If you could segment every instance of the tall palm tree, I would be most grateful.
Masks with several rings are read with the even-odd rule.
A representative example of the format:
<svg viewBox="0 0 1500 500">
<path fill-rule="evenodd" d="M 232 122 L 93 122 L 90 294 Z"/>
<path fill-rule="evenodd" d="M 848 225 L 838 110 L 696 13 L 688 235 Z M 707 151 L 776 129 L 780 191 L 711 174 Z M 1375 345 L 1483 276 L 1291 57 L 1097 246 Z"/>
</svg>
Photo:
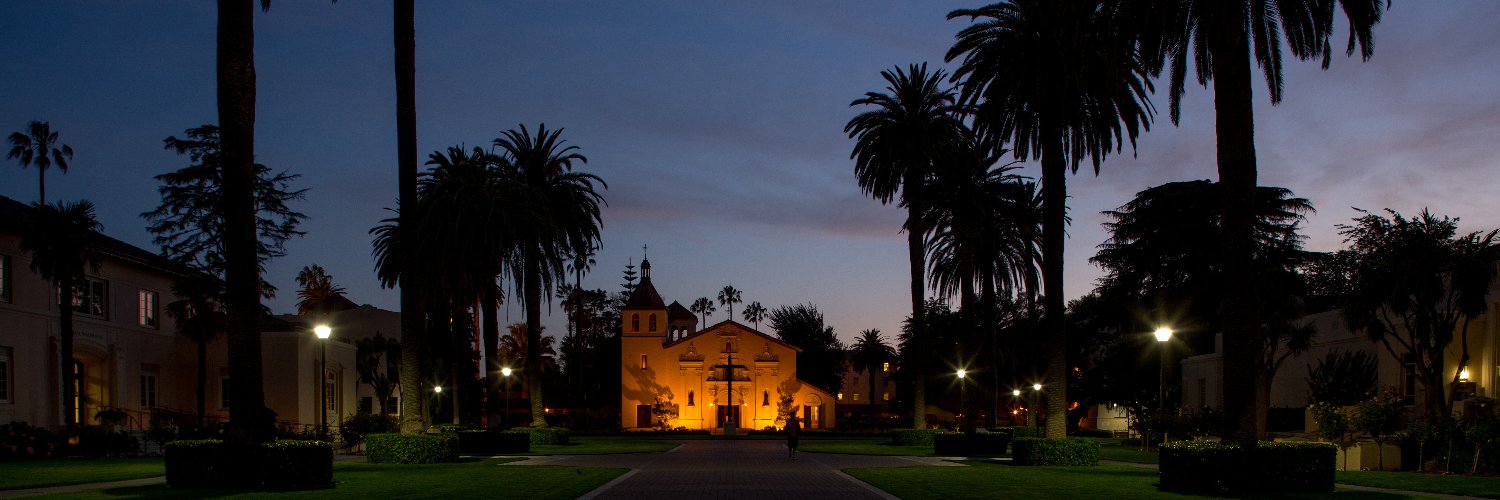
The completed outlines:
<svg viewBox="0 0 1500 500">
<path fill-rule="evenodd" d="M 741 291 L 736 289 L 731 285 L 726 285 L 718 294 L 718 303 L 726 307 L 727 316 L 729 320 L 733 320 L 733 306 L 738 303 L 742 303 L 741 295 Z"/>
<path fill-rule="evenodd" d="M 418 155 L 416 135 L 414 0 L 393 0 L 394 75 L 396 91 L 398 206 L 414 206 L 417 199 L 417 171 Z M 419 290 L 402 283 L 400 291 L 402 360 L 401 367 L 401 379 L 410 382 L 401 384 L 401 433 L 414 434 L 425 432 L 428 426 L 425 417 L 423 388 L 416 381 L 423 380 L 422 347 L 426 341 L 424 304 Z M 403 247 L 397 255 L 403 268 L 416 270 L 421 264 L 416 247 L 419 241 L 414 232 L 418 224 L 415 211 L 398 213 L 399 224 L 396 229 L 405 235 L 393 242 Z"/>
<path fill-rule="evenodd" d="M 876 395 L 877 387 L 875 373 L 882 368 L 884 363 L 891 361 L 896 357 L 895 349 L 887 343 L 878 329 L 867 329 L 862 331 L 852 350 L 851 364 L 856 369 L 862 369 L 866 371 L 869 381 L 869 401 L 876 404 L 880 401 Z"/>
<path fill-rule="evenodd" d="M 881 72 L 888 93 L 867 92 L 863 98 L 853 101 L 850 106 L 874 106 L 872 110 L 862 112 L 847 123 L 843 130 L 856 142 L 850 156 L 855 160 L 855 173 L 862 191 L 885 204 L 898 199 L 908 211 L 906 226 L 908 248 L 913 329 L 919 340 L 916 345 L 925 346 L 920 340 L 925 337 L 925 252 L 923 241 L 926 231 L 916 220 L 923 209 L 920 200 L 937 148 L 957 135 L 961 123 L 955 113 L 957 109 L 954 92 L 943 84 L 946 74 L 941 70 L 929 71 L 925 63 L 911 65 L 904 72 L 900 67 Z M 919 363 L 916 370 L 913 398 L 913 423 L 915 428 L 925 428 L 925 368 Z"/>
<path fill-rule="evenodd" d="M 179 299 L 166 305 L 168 315 L 174 318 L 178 334 L 194 342 L 197 349 L 197 366 L 195 390 L 197 425 L 202 425 L 206 414 L 207 360 L 207 345 L 217 339 L 227 327 L 227 319 L 222 307 L 224 283 L 212 275 L 197 273 L 179 279 L 172 287 L 173 293 Z"/>
<path fill-rule="evenodd" d="M 252 442 L 268 442 L 274 439 L 274 414 L 265 407 L 263 382 L 260 325 L 263 314 L 256 240 L 254 141 L 256 82 L 254 63 L 254 0 L 218 0 L 216 50 L 217 104 L 222 147 L 220 160 L 223 168 L 222 198 L 225 253 L 225 304 L 229 320 L 227 332 L 229 352 L 230 394 L 230 435 Z M 262 9 L 269 9 L 269 0 L 261 0 Z"/>
<path fill-rule="evenodd" d="M 99 257 L 91 245 L 100 226 L 95 217 L 93 204 L 85 200 L 73 203 L 33 204 L 27 217 L 20 248 L 32 253 L 31 269 L 57 286 L 58 311 L 60 328 L 59 353 L 59 365 L 63 374 L 62 391 L 64 422 L 71 434 L 78 422 L 75 401 L 75 373 L 73 369 L 74 331 L 72 318 L 79 286 L 83 281 L 86 268 L 99 268 Z"/>
<path fill-rule="evenodd" d="M 1211 79 L 1214 92 L 1218 174 L 1224 190 L 1221 200 L 1223 206 L 1224 302 L 1223 314 L 1224 358 L 1223 398 L 1225 414 L 1223 434 L 1226 442 L 1252 446 L 1258 441 L 1255 396 L 1256 361 L 1264 341 L 1257 332 L 1256 276 L 1252 256 L 1258 168 L 1254 140 L 1252 62 L 1262 68 L 1272 104 L 1280 103 L 1282 95 L 1282 37 L 1296 58 L 1306 60 L 1320 57 L 1324 69 L 1329 67 L 1333 50 L 1330 41 L 1335 20 L 1335 1 L 1318 0 L 1281 0 L 1273 3 L 1245 0 L 1206 2 L 1181 0 L 1149 0 L 1130 5 L 1139 9 L 1124 13 L 1142 29 L 1142 55 L 1155 74 L 1169 67 L 1171 119 L 1178 122 L 1190 57 L 1194 63 L 1198 82 L 1206 87 Z M 1381 0 L 1337 0 L 1351 27 L 1345 54 L 1352 55 L 1357 45 L 1365 61 L 1373 55 L 1373 28 L 1382 16 Z"/>
<path fill-rule="evenodd" d="M 334 283 L 331 276 L 318 263 L 310 266 L 306 266 L 297 274 L 296 281 L 300 288 L 297 292 L 299 300 L 296 304 L 298 315 L 319 314 L 325 314 L 332 311 L 332 307 L 342 298 L 346 290 Z"/>
<path fill-rule="evenodd" d="M 595 248 L 585 248 L 575 253 L 566 266 L 568 271 L 575 275 L 575 283 L 572 288 L 573 297 L 569 297 L 574 304 L 573 311 L 573 335 L 577 336 L 582 326 L 582 320 L 587 300 L 583 297 L 587 292 L 581 287 L 581 279 L 597 262 L 593 257 Z"/>
<path fill-rule="evenodd" d="M 701 315 L 703 319 L 703 326 L 705 329 L 708 325 L 706 318 L 708 314 L 712 314 L 716 309 L 712 300 L 707 297 L 701 297 L 695 300 L 689 308 L 690 311 Z"/>
<path fill-rule="evenodd" d="M 1152 111 L 1147 94 L 1152 90 L 1144 64 L 1138 59 L 1131 34 L 1124 30 L 1111 4 L 1100 0 L 1060 2 L 1040 0 L 1009 0 L 977 9 L 953 10 L 948 19 L 967 17 L 974 23 L 960 31 L 945 60 L 962 59 L 952 78 L 963 83 L 960 102 L 975 105 L 975 126 L 981 136 L 1009 143 L 1017 160 L 1041 159 L 1043 204 L 1042 245 L 1045 338 L 1047 437 L 1063 437 L 1066 433 L 1066 336 L 1064 330 L 1063 252 L 1066 209 L 1065 175 L 1070 168 L 1075 172 L 1085 158 L 1092 159 L 1096 174 L 1107 153 L 1122 148 L 1125 136 L 1133 143 L 1141 130 L 1149 127 Z"/>
<path fill-rule="evenodd" d="M 516 229 L 515 255 L 520 257 L 513 273 L 522 286 L 529 335 L 535 339 L 541 330 L 541 301 L 556 279 L 562 279 L 564 257 L 598 246 L 601 226 L 600 206 L 605 200 L 593 187 L 597 183 L 602 189 L 608 187 L 598 176 L 574 170 L 574 163 L 586 163 L 587 159 L 560 137 L 562 130 L 548 131 L 544 124 L 538 126 L 534 135 L 525 127 L 504 131 L 493 143 L 502 152 L 504 176 L 515 184 L 513 192 L 520 206 L 529 207 L 536 214 L 531 223 Z M 546 427 L 540 377 L 531 377 L 528 382 L 534 427 Z M 537 370 L 542 362 L 537 341 L 528 344 L 527 370 Z"/>
<path fill-rule="evenodd" d="M 759 322 L 765 319 L 768 313 L 767 309 L 757 301 L 753 301 L 742 311 L 742 315 L 745 320 L 753 323 L 757 332 Z"/>
<path fill-rule="evenodd" d="M 45 172 L 54 165 L 64 174 L 68 169 L 68 160 L 73 157 L 73 150 L 67 145 L 56 146 L 58 141 L 58 133 L 51 130 L 48 122 L 32 121 L 27 126 L 26 133 L 16 132 L 8 136 L 12 146 L 7 155 L 7 159 L 18 159 L 23 169 L 35 164 L 39 172 L 39 202 L 45 205 Z"/>
</svg>

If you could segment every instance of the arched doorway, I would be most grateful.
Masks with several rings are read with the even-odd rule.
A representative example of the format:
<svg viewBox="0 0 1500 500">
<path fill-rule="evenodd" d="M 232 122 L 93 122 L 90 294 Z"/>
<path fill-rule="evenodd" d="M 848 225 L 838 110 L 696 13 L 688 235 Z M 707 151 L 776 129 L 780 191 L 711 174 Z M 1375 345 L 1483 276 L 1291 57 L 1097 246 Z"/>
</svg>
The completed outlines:
<svg viewBox="0 0 1500 500">
<path fill-rule="evenodd" d="M 822 398 L 815 394 L 807 394 L 804 398 L 802 409 L 802 427 L 806 429 L 820 429 L 824 427 L 824 410 Z"/>
</svg>

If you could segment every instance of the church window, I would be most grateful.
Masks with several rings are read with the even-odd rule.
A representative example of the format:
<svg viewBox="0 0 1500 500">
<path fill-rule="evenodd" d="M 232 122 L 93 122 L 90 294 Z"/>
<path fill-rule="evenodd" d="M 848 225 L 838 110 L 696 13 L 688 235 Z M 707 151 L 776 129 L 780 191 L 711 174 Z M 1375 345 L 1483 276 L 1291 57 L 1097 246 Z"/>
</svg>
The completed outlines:
<svg viewBox="0 0 1500 500">
<path fill-rule="evenodd" d="M 687 399 L 687 406 L 695 406 L 695 395 L 693 391 L 689 391 Z"/>
<path fill-rule="evenodd" d="M 884 362 L 882 368 L 882 372 L 889 372 L 890 370 L 890 363 L 888 362 Z"/>
<path fill-rule="evenodd" d="M 769 395 L 768 391 L 763 391 L 763 399 L 762 406 L 769 406 Z"/>
<path fill-rule="evenodd" d="M 729 353 L 729 352 L 733 352 L 733 345 L 732 341 L 726 341 L 724 352 Z"/>
<path fill-rule="evenodd" d="M 648 318 L 649 331 L 654 333 L 657 329 L 657 317 L 655 314 L 651 314 Z"/>
<path fill-rule="evenodd" d="M 640 354 L 640 361 L 639 368 L 642 370 L 646 370 L 648 365 L 647 360 L 647 354 Z"/>
<path fill-rule="evenodd" d="M 843 394 L 842 392 L 838 393 L 837 392 L 836 398 L 841 401 L 844 399 Z"/>
<path fill-rule="evenodd" d="M 639 332 L 640 328 L 640 319 L 639 314 L 632 314 L 631 321 L 631 330 Z"/>
</svg>

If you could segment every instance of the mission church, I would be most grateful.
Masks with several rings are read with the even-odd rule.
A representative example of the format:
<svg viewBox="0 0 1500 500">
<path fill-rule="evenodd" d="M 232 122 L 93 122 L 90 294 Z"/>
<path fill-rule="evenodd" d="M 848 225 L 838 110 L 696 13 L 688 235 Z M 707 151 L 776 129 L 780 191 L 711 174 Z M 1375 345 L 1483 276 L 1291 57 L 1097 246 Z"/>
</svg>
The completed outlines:
<svg viewBox="0 0 1500 500">
<path fill-rule="evenodd" d="M 797 378 L 795 361 L 801 349 L 730 319 L 697 331 L 697 316 L 676 301 L 667 305 L 652 284 L 650 260 L 641 261 L 642 278 L 622 308 L 621 423 L 623 428 L 643 430 L 661 425 L 671 428 L 680 427 L 728 433 L 779 426 L 779 408 L 796 413 L 805 429 L 833 428 L 835 398 L 829 393 Z M 669 412 L 652 412 L 659 403 L 664 408 L 676 407 L 676 417 Z"/>
</svg>

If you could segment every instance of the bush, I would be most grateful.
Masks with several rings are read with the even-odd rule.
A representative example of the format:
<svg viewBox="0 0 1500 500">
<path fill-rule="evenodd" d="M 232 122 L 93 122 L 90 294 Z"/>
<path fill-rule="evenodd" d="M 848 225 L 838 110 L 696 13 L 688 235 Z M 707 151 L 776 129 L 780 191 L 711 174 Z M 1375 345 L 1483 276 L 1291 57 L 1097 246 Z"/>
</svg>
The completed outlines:
<svg viewBox="0 0 1500 500">
<path fill-rule="evenodd" d="M 939 431 L 927 429 L 899 429 L 891 431 L 892 444 L 900 446 L 934 446 L 934 434 Z"/>
<path fill-rule="evenodd" d="M 1112 431 L 1104 429 L 1097 429 L 1079 428 L 1069 432 L 1069 435 L 1075 437 L 1104 438 L 1113 438 L 1114 436 Z"/>
<path fill-rule="evenodd" d="M 456 431 L 458 439 L 458 452 L 466 454 L 524 453 L 530 451 L 531 433 L 511 431 L 468 430 Z"/>
<path fill-rule="evenodd" d="M 413 464 L 451 462 L 457 460 L 459 441 L 457 433 L 444 433 L 440 434 L 373 434 L 365 436 L 367 463 L 390 463 Z"/>
<path fill-rule="evenodd" d="M 274 488 L 278 489 L 328 486 L 332 484 L 333 449 L 327 441 L 301 441 L 291 440 L 231 449 L 219 440 L 178 440 L 167 443 L 164 448 L 167 481 L 170 486 L 187 488 L 202 487 Z"/>
<path fill-rule="evenodd" d="M 22 421 L 14 421 L 0 426 L 0 461 L 9 460 L 35 458 L 45 458 L 53 456 L 57 448 L 54 435 L 44 428 L 32 426 Z"/>
<path fill-rule="evenodd" d="M 388 416 L 365 413 L 360 413 L 352 416 L 339 425 L 339 434 L 343 442 L 343 446 L 347 448 L 357 446 L 363 442 L 364 436 L 369 434 L 398 432 L 398 422 L 393 418 Z"/>
<path fill-rule="evenodd" d="M 934 453 L 938 455 L 959 455 L 963 456 L 976 455 L 1003 455 L 1011 441 L 1010 431 L 1000 428 L 998 432 L 978 433 L 971 435 L 955 432 L 937 432 L 932 435 L 934 446 Z"/>
<path fill-rule="evenodd" d="M 534 446 L 537 445 L 566 445 L 570 444 L 571 431 L 565 428 L 551 427 L 516 427 L 509 430 L 513 432 L 521 432 L 530 434 L 530 444 Z"/>
<path fill-rule="evenodd" d="M 1030 466 L 1092 466 L 1099 464 L 1099 446 L 1097 442 L 1090 440 L 1059 438 L 1018 438 L 1014 440 L 1013 463 L 1017 465 Z"/>
<path fill-rule="evenodd" d="M 1045 437 L 1041 429 L 1037 427 L 1025 426 L 1010 426 L 997 428 L 997 431 L 1004 430 L 1008 430 L 1013 438 L 1038 438 Z"/>
<path fill-rule="evenodd" d="M 1160 449 L 1160 488 L 1169 491 L 1214 493 L 1264 493 L 1301 492 L 1324 493 L 1333 491 L 1337 448 L 1328 443 L 1283 443 L 1261 442 L 1251 453 L 1236 445 L 1198 441 L 1179 441 L 1163 444 Z"/>
<path fill-rule="evenodd" d="M 139 440 L 123 432 L 110 432 L 101 426 L 78 426 L 76 430 L 77 444 L 66 447 L 68 454 L 93 457 L 102 456 L 114 456 L 139 453 L 140 449 Z"/>
</svg>

